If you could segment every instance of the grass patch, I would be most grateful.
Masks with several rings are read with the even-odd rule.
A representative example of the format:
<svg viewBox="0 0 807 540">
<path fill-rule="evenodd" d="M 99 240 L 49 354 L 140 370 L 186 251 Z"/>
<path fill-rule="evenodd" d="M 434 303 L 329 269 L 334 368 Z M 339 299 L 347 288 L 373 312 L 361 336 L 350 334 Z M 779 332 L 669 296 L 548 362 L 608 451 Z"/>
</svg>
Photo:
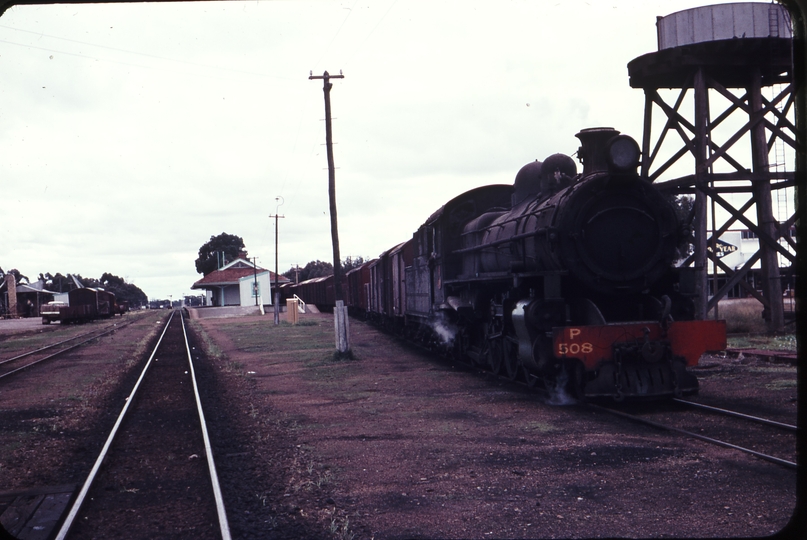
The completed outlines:
<svg viewBox="0 0 807 540">
<path fill-rule="evenodd" d="M 769 383 L 765 385 L 766 389 L 773 390 L 788 390 L 797 388 L 798 384 L 796 379 L 781 379 L 777 380 L 774 380 Z"/>
<path fill-rule="evenodd" d="M 728 348 L 748 348 L 764 350 L 781 351 L 791 351 L 795 352 L 797 349 L 797 337 L 793 334 L 789 334 L 778 336 L 756 335 L 738 336 L 732 336 L 727 339 Z"/>
<path fill-rule="evenodd" d="M 213 360 L 221 360 L 224 356 L 222 351 L 214 341 L 212 340 L 203 327 L 196 319 L 188 321 L 189 326 L 193 329 L 197 336 L 200 336 L 202 341 L 202 346 L 207 357 Z"/>
<path fill-rule="evenodd" d="M 719 318 L 725 320 L 728 333 L 763 333 L 767 332 L 767 326 L 766 322 L 762 317 L 763 306 L 758 300 L 751 298 L 749 299 L 729 299 L 719 302 L 718 307 L 718 314 Z M 707 314 L 707 318 L 714 319 L 714 309 Z"/>
<path fill-rule="evenodd" d="M 338 362 L 342 361 L 355 360 L 355 358 L 352 349 L 345 352 L 341 352 L 335 349 L 332 355 L 332 360 Z"/>
<path fill-rule="evenodd" d="M 97 326 L 85 325 L 74 325 L 62 326 L 58 324 L 51 329 L 45 330 L 38 330 L 17 334 L 13 334 L 6 336 L 0 340 L 0 353 L 9 357 L 17 353 L 25 352 L 51 344 L 55 342 L 69 339 L 80 334 L 89 332 L 98 328 Z"/>
<path fill-rule="evenodd" d="M 544 422 L 537 421 L 533 421 L 522 425 L 521 430 L 523 431 L 543 433 L 549 433 L 554 432 L 559 429 L 551 424 Z"/>
<path fill-rule="evenodd" d="M 245 322 L 236 321 L 227 325 L 226 329 L 231 339 L 238 349 L 247 352 L 287 352 L 332 346 L 334 341 L 333 330 L 312 320 L 306 325 L 295 325 L 287 324 L 274 325 L 271 321 Z"/>
<path fill-rule="evenodd" d="M 795 377 L 797 373 L 797 368 L 789 366 L 763 366 L 759 367 L 751 367 L 747 369 L 750 373 L 790 375 L 792 374 Z"/>
</svg>

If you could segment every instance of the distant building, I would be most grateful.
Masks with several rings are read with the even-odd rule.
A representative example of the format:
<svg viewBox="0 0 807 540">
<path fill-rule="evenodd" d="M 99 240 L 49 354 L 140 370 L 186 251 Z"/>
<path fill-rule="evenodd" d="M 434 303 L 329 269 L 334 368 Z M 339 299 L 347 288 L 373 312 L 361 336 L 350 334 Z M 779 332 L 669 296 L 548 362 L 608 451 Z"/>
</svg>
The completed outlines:
<svg viewBox="0 0 807 540">
<path fill-rule="evenodd" d="M 211 273 L 194 283 L 191 289 L 205 291 L 206 306 L 241 306 L 246 307 L 256 305 L 256 294 L 258 304 L 265 305 L 272 305 L 272 299 L 271 288 L 275 282 L 275 274 L 265 269 L 253 265 L 253 263 L 243 258 L 237 258 L 236 260 Z M 291 281 L 284 276 L 280 276 L 278 283 L 282 284 Z"/>
<path fill-rule="evenodd" d="M 56 293 L 44 289 L 44 283 L 40 281 L 32 283 L 16 283 L 14 276 L 9 274 L 5 276 L 0 285 L 0 315 L 13 318 L 22 317 L 38 317 L 41 305 L 53 300 Z"/>
</svg>

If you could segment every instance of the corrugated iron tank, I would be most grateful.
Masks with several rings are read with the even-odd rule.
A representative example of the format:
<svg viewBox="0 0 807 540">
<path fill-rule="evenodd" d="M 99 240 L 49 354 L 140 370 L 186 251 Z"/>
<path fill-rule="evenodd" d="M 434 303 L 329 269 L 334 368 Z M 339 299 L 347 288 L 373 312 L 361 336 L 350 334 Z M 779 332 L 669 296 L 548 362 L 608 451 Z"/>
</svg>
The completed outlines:
<svg viewBox="0 0 807 540">
<path fill-rule="evenodd" d="M 763 38 L 792 38 L 792 32 L 789 14 L 784 6 L 773 3 L 763 3 L 746 2 L 699 7 L 677 12 L 657 19 L 658 49 L 662 50 L 697 43 L 725 40 Z"/>
</svg>

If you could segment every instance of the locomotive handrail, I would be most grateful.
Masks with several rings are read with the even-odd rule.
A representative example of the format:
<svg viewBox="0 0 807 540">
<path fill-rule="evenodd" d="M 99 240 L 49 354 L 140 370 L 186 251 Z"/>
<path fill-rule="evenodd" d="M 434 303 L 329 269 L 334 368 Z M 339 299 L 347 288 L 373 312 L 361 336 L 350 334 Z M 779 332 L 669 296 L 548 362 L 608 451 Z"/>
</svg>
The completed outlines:
<svg viewBox="0 0 807 540">
<path fill-rule="evenodd" d="M 515 240 L 519 240 L 541 235 L 545 235 L 550 232 L 554 232 L 554 228 L 545 228 L 536 231 L 532 231 L 511 236 L 481 245 L 457 249 L 451 252 L 453 254 L 460 254 L 483 250 L 487 248 L 494 247 L 511 242 Z"/>
</svg>

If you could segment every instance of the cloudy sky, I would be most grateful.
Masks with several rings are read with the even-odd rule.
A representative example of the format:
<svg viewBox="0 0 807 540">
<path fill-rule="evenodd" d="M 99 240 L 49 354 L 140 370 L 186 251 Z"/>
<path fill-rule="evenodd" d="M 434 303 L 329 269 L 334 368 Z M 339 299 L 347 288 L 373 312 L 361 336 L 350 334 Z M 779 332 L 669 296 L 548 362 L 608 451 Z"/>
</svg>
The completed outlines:
<svg viewBox="0 0 807 540">
<path fill-rule="evenodd" d="M 395 0 L 287 1 L 148 4 L 15 6 L 0 17 L 0 172 L 3 188 L 0 227 L 0 268 L 17 269 L 34 280 L 40 272 L 74 272 L 92 278 L 108 271 L 138 285 L 151 298 L 186 295 L 197 278 L 194 263 L 200 245 L 221 232 L 243 236 L 248 252 L 264 267 L 275 270 L 275 223 L 269 216 L 279 213 L 279 271 L 316 259 L 332 261 L 322 81 L 308 79 L 309 73 L 344 73 L 331 92 L 341 255 L 371 258 L 409 237 L 431 213 L 452 197 L 482 184 L 511 183 L 520 166 L 555 153 L 575 153 L 580 142 L 574 136 L 582 127 L 611 126 L 640 140 L 644 94 L 628 85 L 627 62 L 657 49 L 655 17 L 714 2 L 690 0 Z"/>
</svg>

